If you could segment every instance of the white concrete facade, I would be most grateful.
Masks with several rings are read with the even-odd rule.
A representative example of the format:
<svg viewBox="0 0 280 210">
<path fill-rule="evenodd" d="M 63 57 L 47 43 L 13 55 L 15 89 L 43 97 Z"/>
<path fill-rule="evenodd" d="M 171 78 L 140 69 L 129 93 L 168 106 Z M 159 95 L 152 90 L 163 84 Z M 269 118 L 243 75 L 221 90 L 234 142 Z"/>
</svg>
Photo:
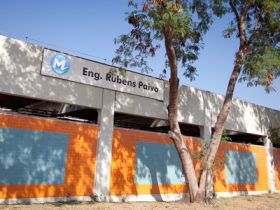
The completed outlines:
<svg viewBox="0 0 280 210">
<path fill-rule="evenodd" d="M 42 47 L 20 41 L 2 36 L 0 36 L 0 93 L 57 102 L 84 106 L 98 110 L 99 118 L 98 123 L 100 127 L 98 148 L 97 149 L 97 161 L 94 187 L 96 195 L 102 200 L 117 200 L 120 198 L 110 198 L 109 194 L 110 182 L 110 170 L 112 147 L 112 135 L 114 123 L 114 113 L 116 112 L 158 119 L 167 119 L 168 92 L 168 81 L 165 82 L 164 97 L 163 101 L 91 86 L 41 75 L 40 72 L 42 63 L 43 51 Z M 202 138 L 209 142 L 211 135 L 211 128 L 215 125 L 216 118 L 223 101 L 223 96 L 213 93 L 181 85 L 179 95 L 180 99 L 179 110 L 179 122 L 197 125 L 201 127 Z M 269 127 L 280 127 L 280 111 L 271 109 L 235 99 L 225 127 L 229 130 L 259 135 L 264 136 L 268 136 Z M 267 143 L 268 159 L 270 167 L 272 162 L 271 147 Z M 273 182 L 273 176 L 269 174 L 270 180 L 270 187 L 271 191 L 275 191 L 275 182 Z M 273 169 L 269 168 L 270 173 Z"/>
<path fill-rule="evenodd" d="M 94 186 L 95 191 L 92 193 L 101 201 L 107 201 L 109 200 L 108 196 L 110 191 L 110 172 L 111 168 L 112 146 L 113 134 L 114 110 L 114 106 L 115 92 L 110 90 L 104 90 L 102 99 L 102 104 L 103 104 L 102 108 L 99 112 L 98 119 L 99 128 L 98 139 L 97 153 L 96 162 L 95 181 Z"/>
<path fill-rule="evenodd" d="M 269 191 L 272 192 L 276 192 L 276 185 L 274 169 L 274 164 L 273 151 L 273 147 L 272 143 L 270 139 L 266 137 L 265 141 L 266 153 L 267 160 L 268 174 L 268 183 Z"/>
<path fill-rule="evenodd" d="M 43 48 L 38 46 L 2 36 L 0 36 L 0 85 L 0 93 L 23 96 L 25 97 L 78 105 L 98 109 L 102 109 L 102 95 L 104 89 L 69 81 L 43 76 L 40 74 L 42 59 Z M 223 96 L 213 93 L 181 85 L 179 94 L 180 100 L 179 109 L 179 122 L 188 123 L 208 127 L 204 129 L 205 136 L 209 136 L 209 125 L 214 126 L 217 115 L 223 100 Z M 234 99 L 232 108 L 225 126 L 226 129 L 253 134 L 266 136 L 269 127 L 279 127 L 280 123 L 280 111 L 252 104 L 238 99 Z M 168 91 L 168 82 L 165 81 L 164 101 L 113 91 L 115 94 L 115 112 L 117 112 L 160 119 L 167 119 Z"/>
</svg>

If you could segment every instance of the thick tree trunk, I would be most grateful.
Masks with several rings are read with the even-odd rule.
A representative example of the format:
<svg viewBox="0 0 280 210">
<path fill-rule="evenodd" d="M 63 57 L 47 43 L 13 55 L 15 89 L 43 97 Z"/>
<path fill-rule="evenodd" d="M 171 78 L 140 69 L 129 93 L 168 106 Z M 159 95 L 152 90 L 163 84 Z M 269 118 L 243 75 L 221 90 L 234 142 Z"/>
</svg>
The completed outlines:
<svg viewBox="0 0 280 210">
<path fill-rule="evenodd" d="M 195 201 L 198 202 L 207 202 L 207 193 L 206 189 L 207 185 L 207 177 L 210 173 L 219 147 L 225 123 L 231 107 L 233 94 L 238 77 L 241 71 L 243 59 L 246 53 L 247 42 L 245 30 L 246 16 L 253 1 L 251 0 L 247 0 L 240 14 L 238 13 L 233 1 L 230 1 L 230 5 L 236 17 L 240 41 L 240 47 L 236 56 L 234 68 L 229 81 L 223 105 L 217 118 L 217 121 L 215 125 L 215 130 L 211 139 L 210 144 L 205 153 L 202 160 L 202 167 L 198 184 L 193 164 L 190 154 L 183 140 L 178 121 L 178 92 L 179 82 L 177 72 L 177 59 L 172 40 L 169 26 L 164 26 L 163 31 L 166 51 L 168 58 L 171 74 L 169 82 L 170 86 L 169 99 L 168 114 L 170 129 L 169 135 L 173 140 L 180 157 L 186 181 L 188 181 L 190 198 L 191 202 Z"/>
<path fill-rule="evenodd" d="M 236 56 L 236 59 L 234 68 L 229 81 L 228 84 L 226 94 L 223 105 L 217 118 L 213 135 L 212 136 L 210 144 L 203 159 L 202 168 L 200 176 L 199 185 L 199 189 L 196 198 L 196 202 L 206 202 L 207 200 L 206 192 L 207 182 L 207 174 L 211 171 L 215 157 L 217 153 L 221 140 L 222 135 L 224 128 L 225 123 L 231 107 L 233 95 L 236 83 L 241 70 L 242 64 L 242 60 L 244 56 L 244 52 L 245 48 L 241 46 Z"/>
<path fill-rule="evenodd" d="M 179 81 L 177 73 L 177 61 L 175 52 L 172 41 L 169 37 L 168 29 L 164 29 L 165 42 L 165 46 L 169 62 L 171 73 L 169 83 L 169 95 L 168 116 L 170 129 L 169 134 L 174 143 L 179 155 L 182 165 L 183 172 L 185 177 L 185 180 L 188 181 L 189 189 L 190 201 L 193 202 L 196 196 L 198 189 L 198 184 L 191 156 L 181 134 L 181 133 L 178 121 L 178 95 Z"/>
<path fill-rule="evenodd" d="M 196 198 L 195 197 L 196 202 L 207 202 L 206 192 L 207 180 L 207 174 L 211 171 L 213 164 L 215 158 L 220 144 L 222 135 L 224 128 L 225 123 L 231 108 L 233 95 L 236 83 L 241 71 L 243 59 L 244 59 L 247 49 L 247 40 L 245 30 L 245 26 L 246 22 L 245 19 L 249 9 L 252 4 L 252 0 L 248 0 L 245 4 L 239 15 L 236 8 L 234 2 L 230 1 L 231 8 L 235 15 L 237 21 L 238 27 L 240 45 L 235 60 L 235 64 L 230 78 L 228 84 L 226 94 L 223 105 L 217 118 L 216 124 L 215 125 L 214 132 L 211 139 L 210 144 L 202 161 L 202 169 L 200 174 L 199 185 L 199 189 Z"/>
</svg>

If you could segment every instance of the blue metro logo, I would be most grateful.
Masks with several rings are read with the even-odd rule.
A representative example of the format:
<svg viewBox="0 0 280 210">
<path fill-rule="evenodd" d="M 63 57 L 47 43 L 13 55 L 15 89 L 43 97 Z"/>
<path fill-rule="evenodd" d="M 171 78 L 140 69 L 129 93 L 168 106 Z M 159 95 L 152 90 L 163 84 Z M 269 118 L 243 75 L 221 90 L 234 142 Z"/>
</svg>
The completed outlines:
<svg viewBox="0 0 280 210">
<path fill-rule="evenodd" d="M 58 74 L 61 75 L 66 74 L 70 69 L 70 61 L 68 57 L 64 55 L 60 54 L 53 54 L 50 61 L 50 65 L 53 71 Z"/>
</svg>

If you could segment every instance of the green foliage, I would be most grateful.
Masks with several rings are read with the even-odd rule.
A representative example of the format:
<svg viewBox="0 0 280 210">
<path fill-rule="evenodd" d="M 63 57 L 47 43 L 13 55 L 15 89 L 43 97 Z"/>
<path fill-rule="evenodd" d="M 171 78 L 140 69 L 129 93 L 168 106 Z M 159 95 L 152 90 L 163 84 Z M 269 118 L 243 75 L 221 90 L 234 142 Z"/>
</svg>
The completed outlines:
<svg viewBox="0 0 280 210">
<path fill-rule="evenodd" d="M 269 133 L 269 135 L 270 133 L 269 138 L 274 146 L 280 146 L 280 128 L 270 128 Z"/>
<path fill-rule="evenodd" d="M 228 156 L 224 156 L 224 157 L 215 158 L 215 159 L 214 163 L 212 167 L 212 171 L 216 171 L 223 170 L 221 169 L 225 166 L 227 159 L 228 161 Z"/>
<path fill-rule="evenodd" d="M 245 16 L 245 35 L 246 41 L 244 44 L 246 47 L 246 53 L 243 59 L 241 77 L 239 78 L 239 82 L 246 81 L 248 86 L 255 86 L 262 85 L 268 93 L 273 90 L 273 80 L 277 78 L 280 74 L 280 46 L 279 42 L 280 38 L 280 0 L 250 0 L 246 1 L 232 0 L 214 0 L 212 3 L 212 7 L 215 14 L 220 17 L 229 12 L 234 14 L 234 18 L 230 23 L 228 28 L 224 32 L 224 38 L 230 38 L 234 35 L 238 38 L 240 37 L 239 22 L 247 4 L 250 6 Z"/>
<path fill-rule="evenodd" d="M 199 51 L 202 45 L 202 35 L 207 31 L 211 21 L 211 16 L 209 12 L 209 8 L 208 1 L 196 0 L 189 1 L 185 0 L 181 1 L 165 0 L 146 0 L 141 3 L 138 1 L 129 1 L 128 5 L 131 10 L 127 15 L 127 21 L 132 27 L 131 31 L 127 34 L 121 35 L 114 43 L 120 45 L 116 51 L 116 56 L 112 61 L 113 63 L 117 63 L 125 68 L 129 66 L 139 68 L 146 73 L 152 70 L 149 66 L 147 61 L 150 57 L 154 57 L 159 48 L 164 44 L 164 38 L 163 31 L 168 28 L 170 38 L 175 49 L 177 61 L 181 63 L 182 68 L 185 70 L 183 74 L 191 79 L 194 79 L 196 72 L 196 68 L 192 65 L 194 61 L 198 59 Z M 166 69 L 169 69 L 169 62 L 166 58 Z"/>
<path fill-rule="evenodd" d="M 221 138 L 221 141 L 227 142 L 228 141 L 232 141 L 231 137 L 229 137 L 227 132 L 228 131 L 224 130 Z"/>
<path fill-rule="evenodd" d="M 202 152 L 194 152 L 194 154 L 193 152 L 191 156 L 193 161 L 195 161 L 202 160 L 202 156 L 203 156 Z"/>
<path fill-rule="evenodd" d="M 118 68 L 112 67 L 111 69 L 110 67 L 109 74 L 113 75 L 111 76 L 115 76 L 119 75 L 125 78 L 126 77 L 126 73 L 127 71 L 126 70 L 122 68 Z"/>
</svg>

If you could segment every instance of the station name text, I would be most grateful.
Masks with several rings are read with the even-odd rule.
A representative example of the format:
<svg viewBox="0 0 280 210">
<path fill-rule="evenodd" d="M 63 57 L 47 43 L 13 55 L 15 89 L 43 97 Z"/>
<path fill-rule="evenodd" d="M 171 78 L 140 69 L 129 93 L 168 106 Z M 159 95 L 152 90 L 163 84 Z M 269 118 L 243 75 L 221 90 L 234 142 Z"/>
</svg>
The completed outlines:
<svg viewBox="0 0 280 210">
<path fill-rule="evenodd" d="M 153 92 L 158 93 L 159 91 L 158 87 L 154 86 L 147 82 L 141 81 L 132 81 L 122 77 L 123 76 L 115 75 L 112 73 L 106 73 L 105 78 L 102 78 L 102 77 L 99 72 L 96 72 L 92 71 L 85 67 L 83 67 L 82 74 L 83 76 L 90 77 L 96 81 L 104 80 L 108 82 L 116 83 L 122 85 L 130 87 L 137 88 Z"/>
</svg>

